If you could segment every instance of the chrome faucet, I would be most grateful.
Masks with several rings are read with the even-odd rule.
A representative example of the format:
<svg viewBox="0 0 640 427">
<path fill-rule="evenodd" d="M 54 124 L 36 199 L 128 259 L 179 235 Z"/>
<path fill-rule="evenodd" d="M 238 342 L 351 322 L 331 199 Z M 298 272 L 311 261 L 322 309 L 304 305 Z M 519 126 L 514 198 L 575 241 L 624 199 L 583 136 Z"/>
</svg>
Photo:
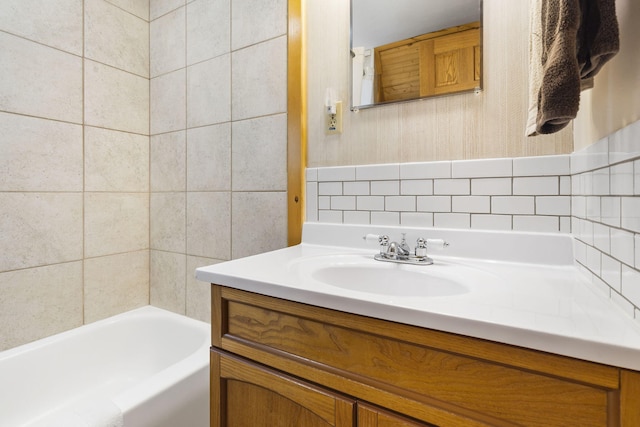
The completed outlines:
<svg viewBox="0 0 640 427">
<path fill-rule="evenodd" d="M 433 264 L 433 259 L 427 256 L 427 247 L 430 246 L 445 248 L 450 244 L 441 239 L 427 239 L 421 238 L 417 239 L 413 253 L 406 241 L 405 233 L 402 233 L 402 239 L 400 243 L 391 241 L 387 235 L 378 236 L 376 235 L 367 235 L 362 238 L 368 241 L 377 239 L 380 246 L 380 252 L 374 256 L 374 259 L 380 261 L 419 265 L 428 265 Z"/>
</svg>

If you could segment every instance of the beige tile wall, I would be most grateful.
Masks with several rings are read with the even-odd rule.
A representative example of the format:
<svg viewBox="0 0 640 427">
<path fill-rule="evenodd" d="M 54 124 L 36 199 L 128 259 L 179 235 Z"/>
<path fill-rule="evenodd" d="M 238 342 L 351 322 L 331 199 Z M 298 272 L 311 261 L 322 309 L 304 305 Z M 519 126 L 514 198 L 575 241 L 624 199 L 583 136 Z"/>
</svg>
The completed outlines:
<svg viewBox="0 0 640 427">
<path fill-rule="evenodd" d="M 152 304 L 204 320 L 210 320 L 209 285 L 195 280 L 194 271 L 196 267 L 286 246 L 287 241 L 286 194 L 286 60 L 287 2 L 254 0 L 209 1 L 205 0 L 152 0 L 150 6 L 151 86 L 151 144 L 150 149 L 151 215 L 150 226 L 151 251 L 150 298 Z"/>
<path fill-rule="evenodd" d="M 6 0 L 0 4 L 0 207 L 0 350 L 12 347 L 149 303 L 149 6 L 147 2 L 124 0 L 47 0 Z"/>
</svg>

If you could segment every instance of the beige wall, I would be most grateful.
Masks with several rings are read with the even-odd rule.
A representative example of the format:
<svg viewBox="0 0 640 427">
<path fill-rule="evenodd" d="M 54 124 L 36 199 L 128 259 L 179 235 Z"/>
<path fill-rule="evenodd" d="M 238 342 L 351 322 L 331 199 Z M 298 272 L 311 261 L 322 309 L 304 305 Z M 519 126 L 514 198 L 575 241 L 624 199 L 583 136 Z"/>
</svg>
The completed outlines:
<svg viewBox="0 0 640 427">
<path fill-rule="evenodd" d="M 466 94 L 375 108 L 354 113 L 345 108 L 343 134 L 339 136 L 325 136 L 323 129 L 323 112 L 325 89 L 331 86 L 338 91 L 345 104 L 349 104 L 349 2 L 342 0 L 327 0 L 322 2 L 306 1 L 308 64 L 308 163 L 310 167 L 357 164 L 529 156 L 570 153 L 572 149 L 572 132 L 570 128 L 554 135 L 529 138 L 524 136 L 527 107 L 528 51 L 528 1 L 496 0 L 484 0 L 484 91 L 479 94 Z"/>
<path fill-rule="evenodd" d="M 149 94 L 148 6 L 141 2 L 111 2 L 100 0 L 88 2 L 73 0 L 28 1 L 7 0 L 0 3 L 0 192 L 0 350 L 49 335 L 146 304 L 149 298 Z"/>
<path fill-rule="evenodd" d="M 193 278 L 196 267 L 286 246 L 287 48 L 287 0 L 237 0 L 225 2 L 202 0 L 3 0 L 0 4 L 0 276 L 0 351 L 146 304 L 151 304 L 204 320 L 210 319 L 209 285 Z"/>
<path fill-rule="evenodd" d="M 575 150 L 580 149 L 590 145 L 624 127 L 640 119 L 640 24 L 640 3 L 636 0 L 616 0 L 616 9 L 620 30 L 620 51 L 601 71 L 596 77 L 594 89 L 582 93 L 579 114 L 574 122 L 575 142 Z"/>
<path fill-rule="evenodd" d="M 194 279 L 194 268 L 283 247 L 287 244 L 286 202 L 287 86 L 287 0 L 244 0 L 222 1 L 198 0 L 152 1 L 150 13 L 151 79 L 150 245 L 150 301 L 153 305 L 204 320 L 210 320 L 210 285 Z"/>
</svg>

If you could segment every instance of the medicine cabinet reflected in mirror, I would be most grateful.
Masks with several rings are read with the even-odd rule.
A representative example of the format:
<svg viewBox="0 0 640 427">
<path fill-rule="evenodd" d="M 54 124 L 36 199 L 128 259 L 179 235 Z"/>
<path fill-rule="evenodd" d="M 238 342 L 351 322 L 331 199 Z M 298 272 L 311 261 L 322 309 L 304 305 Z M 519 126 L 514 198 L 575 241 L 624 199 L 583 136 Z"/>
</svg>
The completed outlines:
<svg viewBox="0 0 640 427">
<path fill-rule="evenodd" d="M 479 90 L 482 79 L 481 40 L 481 0 L 351 0 L 351 68 L 352 72 L 351 103 L 353 110 L 391 103 Z"/>
</svg>

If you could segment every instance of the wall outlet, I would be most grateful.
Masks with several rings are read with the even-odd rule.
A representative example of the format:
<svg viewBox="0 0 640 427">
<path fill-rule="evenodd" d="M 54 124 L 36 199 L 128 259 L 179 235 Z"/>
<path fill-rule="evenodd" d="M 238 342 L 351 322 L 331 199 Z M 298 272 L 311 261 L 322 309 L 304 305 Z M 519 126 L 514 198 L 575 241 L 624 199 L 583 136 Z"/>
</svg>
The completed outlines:
<svg viewBox="0 0 640 427">
<path fill-rule="evenodd" d="M 342 134 L 342 101 L 338 101 L 336 104 L 336 114 L 325 114 L 326 117 L 325 132 L 327 135 L 338 134 Z"/>
</svg>

